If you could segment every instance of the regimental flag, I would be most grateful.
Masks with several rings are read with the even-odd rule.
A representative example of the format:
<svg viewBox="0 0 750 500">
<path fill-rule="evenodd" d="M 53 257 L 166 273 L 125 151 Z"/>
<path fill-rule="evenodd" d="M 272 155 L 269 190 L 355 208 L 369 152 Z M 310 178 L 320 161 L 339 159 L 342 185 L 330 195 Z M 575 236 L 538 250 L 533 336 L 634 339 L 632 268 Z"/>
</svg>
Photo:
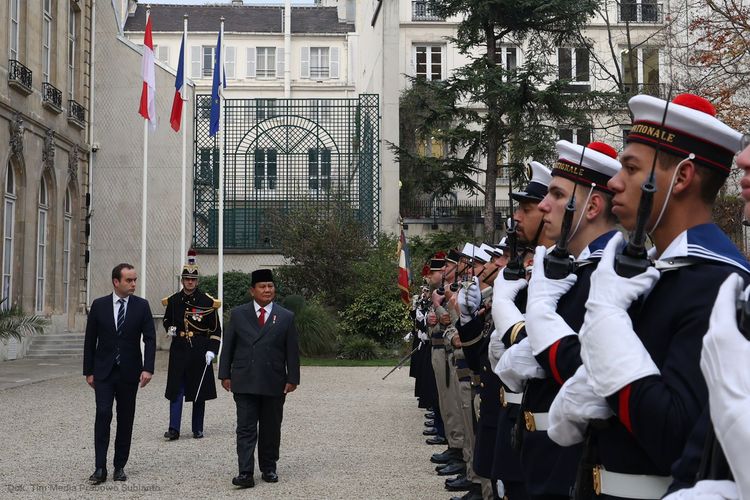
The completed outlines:
<svg viewBox="0 0 750 500">
<path fill-rule="evenodd" d="M 210 136 L 215 136 L 219 130 L 221 117 L 221 99 L 223 96 L 223 89 L 226 88 L 226 78 L 222 58 L 222 50 L 223 22 L 220 30 L 215 51 L 215 57 L 213 73 L 213 80 L 211 98 L 210 123 Z"/>
<path fill-rule="evenodd" d="M 142 91 L 140 101 L 140 107 L 139 111 L 140 115 L 150 122 L 151 129 L 155 129 L 156 125 L 155 96 L 155 62 L 152 35 L 152 25 L 150 13 L 148 13 L 146 23 L 143 47 L 142 74 Z"/>
<path fill-rule="evenodd" d="M 181 126 L 183 106 L 183 102 L 187 100 L 187 95 L 185 86 L 184 69 L 184 54 L 186 43 L 186 34 L 184 31 L 183 35 L 179 57 L 179 61 L 175 83 L 175 94 L 173 102 L 170 120 L 171 126 L 176 132 L 179 132 Z"/>
<path fill-rule="evenodd" d="M 398 253 L 399 267 L 398 286 L 401 292 L 401 300 L 407 305 L 411 304 L 409 287 L 411 282 L 410 259 L 408 246 L 403 228 L 402 227 L 400 234 L 397 253 Z"/>
</svg>

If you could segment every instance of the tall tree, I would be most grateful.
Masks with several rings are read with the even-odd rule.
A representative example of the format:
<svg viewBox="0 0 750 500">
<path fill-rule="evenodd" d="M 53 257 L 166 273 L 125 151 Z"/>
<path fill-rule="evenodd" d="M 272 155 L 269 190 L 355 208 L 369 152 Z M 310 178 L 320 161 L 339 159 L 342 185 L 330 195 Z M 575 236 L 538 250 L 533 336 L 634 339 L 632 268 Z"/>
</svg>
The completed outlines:
<svg viewBox="0 0 750 500">
<path fill-rule="evenodd" d="M 407 159 L 413 167 L 424 172 L 450 172 L 454 181 L 484 195 L 484 238 L 494 239 L 496 192 L 499 164 L 510 165 L 510 176 L 518 180 L 524 171 L 523 164 L 529 157 L 544 161 L 552 158 L 553 145 L 559 124 L 580 124 L 586 120 L 583 110 L 591 104 L 589 96 L 568 92 L 567 82 L 558 79 L 556 69 L 550 62 L 556 47 L 575 38 L 596 10 L 598 0 L 581 0 L 573 3 L 568 0 L 428 0 L 430 12 L 442 17 L 459 17 L 457 35 L 449 40 L 470 62 L 456 70 L 442 83 L 425 84 L 436 106 L 432 118 L 416 124 L 421 136 L 435 137 L 444 145 L 444 157 L 426 159 L 403 148 L 399 152 L 399 160 Z M 521 62 L 517 65 L 497 50 L 506 44 L 522 50 Z M 471 175 L 474 171 L 483 174 L 483 181 L 472 180 Z"/>
</svg>

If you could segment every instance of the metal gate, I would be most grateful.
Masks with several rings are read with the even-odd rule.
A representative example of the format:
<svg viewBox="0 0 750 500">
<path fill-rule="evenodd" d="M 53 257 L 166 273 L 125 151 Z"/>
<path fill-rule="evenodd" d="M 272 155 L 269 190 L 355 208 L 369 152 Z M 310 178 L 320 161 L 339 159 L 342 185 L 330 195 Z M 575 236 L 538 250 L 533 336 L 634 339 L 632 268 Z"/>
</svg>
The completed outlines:
<svg viewBox="0 0 750 500">
<path fill-rule="evenodd" d="M 239 250 L 275 250 L 270 228 L 270 215 L 284 214 L 301 205 L 325 205 L 334 200 L 343 200 L 350 207 L 366 229 L 374 237 L 379 226 L 379 103 L 377 95 L 363 94 L 357 98 L 339 99 L 229 99 L 225 101 L 222 127 L 224 139 L 224 248 Z M 196 99 L 195 128 L 194 203 L 194 247 L 200 249 L 216 249 L 218 242 L 218 145 L 216 137 L 209 137 L 210 96 L 200 94 Z"/>
</svg>

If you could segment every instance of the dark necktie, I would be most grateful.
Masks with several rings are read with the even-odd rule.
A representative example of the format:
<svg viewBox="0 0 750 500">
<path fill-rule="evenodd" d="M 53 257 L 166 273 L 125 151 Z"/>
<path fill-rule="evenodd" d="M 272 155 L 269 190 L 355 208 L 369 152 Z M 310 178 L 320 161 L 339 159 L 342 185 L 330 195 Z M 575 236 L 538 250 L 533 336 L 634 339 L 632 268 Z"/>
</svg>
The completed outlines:
<svg viewBox="0 0 750 500">
<path fill-rule="evenodd" d="M 265 322 L 265 310 L 262 306 L 259 311 L 259 316 L 258 320 L 259 326 L 262 328 L 264 326 Z"/>
<path fill-rule="evenodd" d="M 117 320 L 116 334 L 119 336 L 122 334 L 122 328 L 124 323 L 125 315 L 125 300 L 121 298 L 118 301 L 119 306 Z M 119 345 L 116 350 L 115 358 L 115 362 L 118 366 L 120 363 L 120 358 Z"/>
</svg>

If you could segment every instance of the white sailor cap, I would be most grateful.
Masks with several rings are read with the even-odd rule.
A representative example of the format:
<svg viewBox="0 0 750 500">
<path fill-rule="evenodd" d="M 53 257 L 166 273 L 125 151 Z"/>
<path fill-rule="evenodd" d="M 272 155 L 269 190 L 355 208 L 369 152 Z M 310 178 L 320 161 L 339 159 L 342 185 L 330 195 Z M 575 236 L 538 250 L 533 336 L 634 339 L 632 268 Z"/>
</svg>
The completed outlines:
<svg viewBox="0 0 750 500">
<path fill-rule="evenodd" d="M 511 197 L 518 202 L 527 201 L 532 201 L 539 202 L 546 196 L 551 178 L 550 170 L 542 164 L 536 161 L 531 161 L 529 165 L 531 172 L 531 177 L 529 182 L 523 191 L 511 193 Z"/>
<path fill-rule="evenodd" d="M 631 98 L 628 103 L 633 116 L 633 125 L 626 139 L 626 143 L 635 142 L 654 147 L 676 156 L 685 157 L 692 153 L 697 163 L 716 170 L 728 175 L 735 155 L 741 148 L 742 134 L 717 119 L 715 107 L 707 100 L 694 94 L 679 94 L 668 104 L 666 120 L 664 116 L 666 101 L 647 95 L 638 95 Z"/>
<path fill-rule="evenodd" d="M 558 159 L 552 171 L 552 176 L 560 176 L 588 186 L 594 184 L 594 188 L 611 194 L 612 192 L 607 186 L 607 182 L 620 171 L 621 165 L 617 158 L 617 150 L 603 142 L 592 142 L 585 147 L 562 139 L 556 143 L 558 154 Z"/>
<path fill-rule="evenodd" d="M 483 250 L 479 247 L 477 247 L 471 243 L 466 243 L 461 251 L 461 255 L 469 259 L 476 260 L 484 264 L 490 261 L 490 256 Z"/>
<path fill-rule="evenodd" d="M 499 242 L 496 246 L 499 250 L 503 252 L 503 253 L 510 248 L 510 247 L 507 241 L 507 236 L 504 236 Z"/>
</svg>

